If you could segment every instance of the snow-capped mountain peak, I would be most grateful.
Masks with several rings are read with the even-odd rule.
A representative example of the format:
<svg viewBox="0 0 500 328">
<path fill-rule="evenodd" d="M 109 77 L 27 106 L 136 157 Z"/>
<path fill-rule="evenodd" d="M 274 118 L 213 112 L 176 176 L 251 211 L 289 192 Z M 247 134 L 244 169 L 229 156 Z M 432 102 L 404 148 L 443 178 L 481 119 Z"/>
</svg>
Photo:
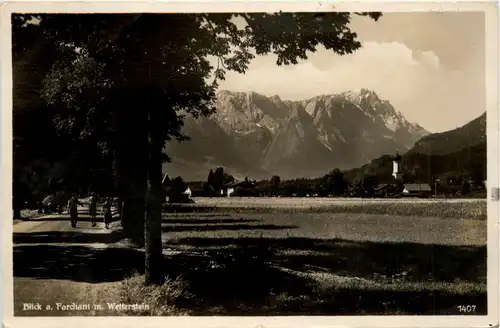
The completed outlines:
<svg viewBox="0 0 500 328">
<path fill-rule="evenodd" d="M 217 112 L 209 118 L 200 118 L 199 122 L 208 121 L 212 123 L 202 125 L 207 138 L 212 140 L 214 135 L 219 136 L 209 145 L 202 146 L 203 140 L 199 136 L 181 145 L 186 148 L 190 142 L 201 143 L 195 148 L 207 152 L 215 145 L 232 150 L 218 153 L 220 165 L 229 162 L 233 165 L 251 167 L 279 174 L 307 175 L 306 172 L 330 170 L 334 167 L 347 168 L 359 166 L 381 155 L 407 151 L 415 142 L 428 133 L 417 124 L 409 123 L 400 112 L 396 111 L 389 101 L 383 100 L 374 91 L 364 88 L 337 94 L 320 95 L 303 101 L 282 100 L 278 95 L 269 97 L 253 92 L 235 92 L 220 90 L 217 94 L 216 104 Z M 214 162 L 213 155 L 206 154 L 201 156 L 207 156 Z M 190 131 L 186 129 L 185 134 L 190 135 Z"/>
</svg>

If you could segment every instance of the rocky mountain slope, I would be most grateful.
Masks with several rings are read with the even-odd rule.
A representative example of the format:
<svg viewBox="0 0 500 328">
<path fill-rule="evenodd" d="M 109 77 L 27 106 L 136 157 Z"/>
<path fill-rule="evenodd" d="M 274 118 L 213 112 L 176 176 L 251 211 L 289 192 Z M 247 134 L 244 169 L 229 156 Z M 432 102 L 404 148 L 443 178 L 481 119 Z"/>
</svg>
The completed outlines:
<svg viewBox="0 0 500 328">
<path fill-rule="evenodd" d="M 252 92 L 245 93 L 222 90 L 217 93 L 217 112 L 209 118 L 194 119 L 188 116 L 185 121 L 184 132 L 192 138 L 182 143 L 172 142 L 167 147 L 168 154 L 173 158 L 173 162 L 165 165 L 164 170 L 171 175 L 181 175 L 187 179 L 205 179 L 209 168 L 221 165 L 238 177 L 248 176 L 257 179 L 268 178 L 275 173 L 283 177 L 314 176 L 320 175 L 336 167 L 343 169 L 360 166 L 381 155 L 398 151 L 402 153 L 406 152 L 428 132 L 417 124 L 410 123 L 387 101 L 381 100 L 375 92 L 365 89 L 338 94 L 324 95 L 301 101 L 292 101 L 282 100 L 279 96 L 268 97 Z"/>
<path fill-rule="evenodd" d="M 402 155 L 400 170 L 412 181 L 431 181 L 434 177 L 445 181 L 459 177 L 467 177 L 477 181 L 482 181 L 486 179 L 487 150 L 486 143 L 486 112 L 479 117 L 456 129 L 440 133 L 431 134 L 424 137 L 414 145 L 411 150 Z M 365 174 L 375 175 L 380 182 L 389 181 L 392 174 L 392 156 L 384 155 L 359 168 L 346 171 L 345 176 L 352 182 L 360 181 Z"/>
<path fill-rule="evenodd" d="M 418 153 L 432 155 L 443 155 L 460 151 L 467 148 L 476 146 L 486 141 L 486 112 L 480 116 L 466 124 L 456 129 L 440 133 L 430 134 L 418 141 L 410 151 L 412 153 Z"/>
</svg>

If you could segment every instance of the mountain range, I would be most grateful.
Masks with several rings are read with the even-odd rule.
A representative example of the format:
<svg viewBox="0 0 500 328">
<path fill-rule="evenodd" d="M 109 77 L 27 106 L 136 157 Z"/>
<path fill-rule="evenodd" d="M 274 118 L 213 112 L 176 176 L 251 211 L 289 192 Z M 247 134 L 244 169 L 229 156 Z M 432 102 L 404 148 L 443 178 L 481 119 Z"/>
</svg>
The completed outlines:
<svg viewBox="0 0 500 328">
<path fill-rule="evenodd" d="M 453 130 L 440 133 L 436 133 L 428 135 L 419 140 L 410 151 L 410 153 L 417 153 L 429 155 L 444 155 L 460 151 L 464 149 L 478 145 L 486 141 L 486 111 L 483 114 L 466 124 Z"/>
<path fill-rule="evenodd" d="M 486 112 L 480 116 L 466 124 L 453 130 L 440 133 L 436 133 L 425 136 L 420 140 L 407 152 L 402 155 L 400 169 L 405 174 L 409 174 L 408 178 L 412 181 L 427 182 L 437 178 L 444 182 L 462 177 L 467 177 L 477 181 L 484 181 L 487 177 L 487 155 Z M 360 181 L 367 174 L 376 176 L 378 181 L 382 183 L 392 180 L 391 176 L 393 168 L 392 156 L 383 155 L 360 167 L 345 172 L 345 177 L 352 182 Z"/>
<path fill-rule="evenodd" d="M 404 153 L 410 150 L 416 142 L 429 135 L 428 131 L 416 123 L 408 122 L 402 113 L 396 110 L 389 101 L 380 99 L 376 92 L 365 89 L 335 94 L 321 95 L 300 101 L 283 100 L 278 96 L 269 97 L 253 92 L 234 92 L 222 90 L 217 93 L 216 104 L 217 111 L 209 117 L 194 118 L 190 116 L 185 116 L 183 132 L 192 139 L 180 143 L 175 141 L 168 144 L 166 150 L 173 162 L 164 165 L 164 171 L 171 176 L 181 176 L 187 180 L 205 180 L 209 170 L 221 165 L 237 178 L 267 179 L 276 174 L 283 178 L 320 176 L 334 168 L 347 169 L 361 166 L 384 154 Z"/>
</svg>

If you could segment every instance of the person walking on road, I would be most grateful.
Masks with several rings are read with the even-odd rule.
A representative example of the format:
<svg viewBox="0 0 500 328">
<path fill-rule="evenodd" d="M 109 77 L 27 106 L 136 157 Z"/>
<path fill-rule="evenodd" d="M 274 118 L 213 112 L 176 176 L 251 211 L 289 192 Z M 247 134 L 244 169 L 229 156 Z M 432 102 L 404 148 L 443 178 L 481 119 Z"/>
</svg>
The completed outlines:
<svg viewBox="0 0 500 328">
<path fill-rule="evenodd" d="M 111 223 L 112 215 L 111 211 L 112 201 L 111 197 L 108 197 L 103 205 L 102 213 L 100 214 L 104 213 L 104 218 L 105 228 L 108 229 L 109 229 L 109 224 Z"/>
<path fill-rule="evenodd" d="M 97 196 L 95 192 L 92 192 L 89 202 L 89 210 L 91 218 L 92 227 L 95 227 L 96 225 L 97 207 L 97 200 L 98 202 Z"/>
<path fill-rule="evenodd" d="M 72 227 L 76 227 L 76 225 L 78 218 L 78 205 L 82 205 L 79 201 L 76 195 L 77 194 L 73 194 L 69 200 L 68 203 L 68 211 L 70 215 L 70 218 Z"/>
</svg>

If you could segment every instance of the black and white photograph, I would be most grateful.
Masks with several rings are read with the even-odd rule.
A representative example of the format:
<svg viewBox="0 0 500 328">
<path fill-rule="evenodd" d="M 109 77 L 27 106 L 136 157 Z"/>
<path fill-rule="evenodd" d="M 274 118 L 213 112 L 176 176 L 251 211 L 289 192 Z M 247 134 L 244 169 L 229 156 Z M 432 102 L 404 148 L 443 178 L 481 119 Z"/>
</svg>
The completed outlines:
<svg viewBox="0 0 500 328">
<path fill-rule="evenodd" d="M 484 2 L 459 9 L 459 2 L 451 9 L 415 10 L 358 4 L 346 10 L 331 2 L 304 7 L 274 4 L 259 11 L 259 4 L 209 11 L 192 3 L 174 11 L 142 9 L 142 5 L 114 4 L 117 11 L 93 11 L 82 2 L 76 10 L 37 9 L 36 3 L 2 13 L 2 26 L 8 19 L 9 57 L 10 70 L 1 72 L 10 85 L 1 95 L 12 123 L 2 120 L 2 145 L 9 143 L 8 154 L 4 148 L 2 176 L 9 207 L 2 211 L 5 237 L 3 262 L 10 265 L 3 278 L 10 284 L 12 317 L 31 317 L 35 326 L 39 317 L 264 317 L 412 316 L 400 326 L 417 322 L 419 316 L 457 316 L 456 327 L 472 316 L 485 327 L 498 325 L 498 200 L 493 196 L 498 187 L 498 64 L 490 70 L 489 63 L 498 61 L 498 41 L 491 47 L 491 32 L 498 36 L 498 4 Z"/>
</svg>

